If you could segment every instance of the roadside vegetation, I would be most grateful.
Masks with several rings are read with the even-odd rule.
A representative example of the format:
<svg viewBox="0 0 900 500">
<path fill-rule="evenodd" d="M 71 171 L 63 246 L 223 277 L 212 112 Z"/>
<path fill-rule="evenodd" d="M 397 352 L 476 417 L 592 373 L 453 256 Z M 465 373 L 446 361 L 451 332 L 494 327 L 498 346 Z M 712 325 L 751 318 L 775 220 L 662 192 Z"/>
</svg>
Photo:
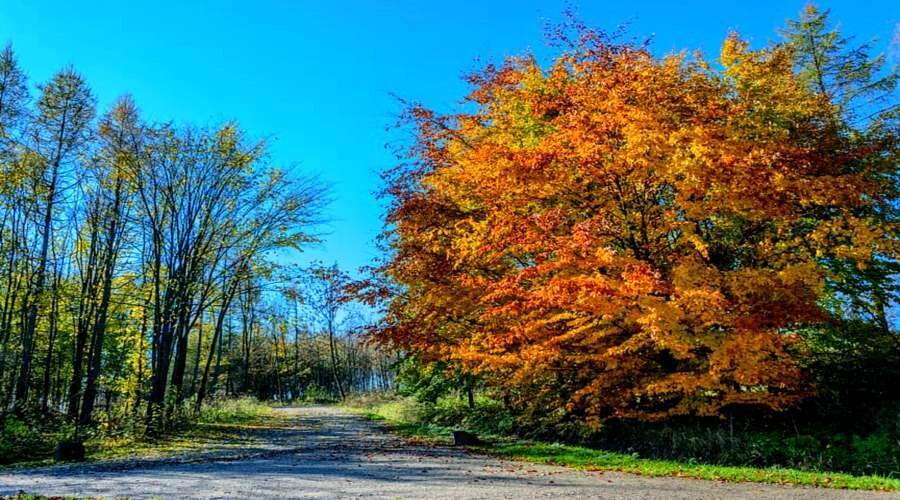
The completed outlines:
<svg viewBox="0 0 900 500">
<path fill-rule="evenodd" d="M 452 430 L 466 430 L 476 433 L 485 443 L 472 448 L 478 451 L 509 459 L 595 470 L 619 471 L 654 476 L 669 476 L 728 481 L 802 485 L 844 489 L 887 491 L 900 491 L 900 479 L 876 474 L 852 474 L 834 471 L 821 465 L 826 448 L 819 446 L 803 450 L 791 443 L 780 443 L 774 435 L 744 435 L 734 439 L 719 435 L 711 438 L 692 430 L 682 430 L 680 438 L 694 442 L 692 447 L 678 448 L 660 441 L 662 432 L 648 434 L 631 443 L 642 447 L 642 451 L 602 446 L 602 432 L 594 436 L 595 444 L 574 444 L 525 437 L 515 430 L 514 419 L 498 402 L 482 397 L 476 398 L 476 407 L 472 408 L 457 396 L 442 398 L 435 404 L 422 403 L 413 398 L 390 395 L 371 395 L 349 399 L 346 403 L 347 408 L 389 425 L 391 430 L 407 437 L 447 445 L 452 443 Z M 831 455 L 846 455 L 841 458 L 868 468 L 867 460 L 882 460 L 893 453 L 882 448 L 868 456 L 865 449 L 857 451 L 858 456 L 851 458 L 852 450 L 845 448 L 831 451 Z M 701 447 L 705 449 L 707 457 L 699 459 Z M 680 431 L 668 428 L 670 436 Z M 712 449 L 716 450 L 716 456 L 709 456 Z M 593 443 L 589 436 L 584 443 Z"/>
<path fill-rule="evenodd" d="M 271 406 L 251 398 L 246 397 L 232 399 L 216 400 L 204 406 L 199 415 L 181 421 L 163 436 L 146 435 L 135 430 L 142 428 L 142 422 L 132 422 L 127 418 L 117 419 L 118 425 L 97 427 L 83 430 L 80 439 L 84 442 L 87 460 L 162 456 L 202 449 L 207 443 L 226 441 L 237 437 L 243 427 L 262 424 L 273 417 Z M 41 425 L 30 424 L 9 416 L 0 441 L 0 465 L 38 465 L 52 463 L 55 444 L 74 438 L 74 427 L 58 421 L 46 421 Z"/>
</svg>

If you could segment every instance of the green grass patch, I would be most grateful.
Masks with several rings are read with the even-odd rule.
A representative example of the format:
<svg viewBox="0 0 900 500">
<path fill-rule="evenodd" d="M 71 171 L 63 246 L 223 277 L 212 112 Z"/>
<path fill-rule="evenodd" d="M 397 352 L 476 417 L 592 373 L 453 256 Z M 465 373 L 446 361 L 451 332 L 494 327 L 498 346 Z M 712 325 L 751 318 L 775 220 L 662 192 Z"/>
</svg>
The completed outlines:
<svg viewBox="0 0 900 500">
<path fill-rule="evenodd" d="M 877 476 L 856 476 L 840 473 L 802 471 L 784 468 L 759 468 L 685 463 L 674 461 L 647 459 L 636 456 L 590 448 L 575 446 L 522 441 L 513 443 L 489 445 L 482 449 L 492 455 L 537 463 L 563 465 L 588 470 L 618 471 L 653 476 L 671 476 L 724 481 L 803 485 L 833 488 L 886 491 L 900 491 L 900 480 Z"/>
<path fill-rule="evenodd" d="M 717 465 L 670 460 L 662 460 L 643 458 L 636 454 L 621 453 L 579 446 L 511 439 L 507 437 L 481 435 L 490 443 L 472 449 L 499 457 L 536 463 L 558 465 L 587 470 L 624 472 L 652 476 L 683 477 L 721 481 L 800 485 L 845 489 L 884 491 L 900 491 L 900 480 L 881 476 L 858 476 L 842 473 L 805 471 L 778 467 L 761 468 Z M 451 443 L 451 427 L 421 422 L 415 401 L 408 399 L 383 397 L 375 400 L 349 402 L 344 406 L 371 419 L 383 422 L 392 430 L 404 436 L 442 444 Z"/>
<path fill-rule="evenodd" d="M 211 424 L 234 423 L 244 423 L 256 421 L 272 415 L 273 410 L 271 406 L 260 402 L 253 398 L 248 398 L 227 399 L 214 401 L 202 407 L 198 420 L 201 423 Z"/>
</svg>

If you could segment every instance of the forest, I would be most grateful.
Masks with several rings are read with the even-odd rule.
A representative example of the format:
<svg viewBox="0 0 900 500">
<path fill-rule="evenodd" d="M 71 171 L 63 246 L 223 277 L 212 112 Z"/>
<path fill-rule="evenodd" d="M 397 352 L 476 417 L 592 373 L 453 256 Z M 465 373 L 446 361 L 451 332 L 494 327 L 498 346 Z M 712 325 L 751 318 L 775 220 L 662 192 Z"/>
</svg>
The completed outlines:
<svg viewBox="0 0 900 500">
<path fill-rule="evenodd" d="M 0 55 L 0 285 L 0 461 L 16 460 L 34 451 L 48 452 L 44 433 L 78 434 L 101 428 L 157 435 L 186 424 L 208 399 L 248 394 L 263 400 L 330 399 L 347 391 L 386 390 L 392 386 L 391 357 L 359 340 L 364 311 L 343 299 L 346 274 L 335 266 L 286 264 L 291 253 L 315 242 L 328 189 L 314 177 L 300 178 L 268 164 L 266 144 L 248 139 L 235 122 L 204 128 L 167 123 L 144 123 L 137 105 L 127 94 L 101 113 L 88 83 L 71 67 L 33 88 L 10 45 Z"/>
<path fill-rule="evenodd" d="M 411 136 L 397 151 L 397 165 L 383 171 L 384 223 L 378 260 L 358 272 L 323 263 L 298 265 L 297 254 L 325 239 L 330 187 L 316 177 L 273 165 L 267 145 L 231 122 L 209 126 L 148 122 L 127 93 L 101 111 L 88 81 L 69 66 L 35 86 L 10 44 L 0 54 L 0 464 L 50 455 L 57 440 L 122 434 L 157 437 L 193 426 L 207 405 L 243 396 L 273 403 L 346 402 L 375 394 L 406 410 L 417 423 L 633 453 L 656 458 L 887 475 L 900 471 L 900 335 L 897 324 L 900 237 L 897 158 L 900 151 L 896 67 L 871 47 L 839 32 L 827 12 L 810 5 L 761 48 L 732 32 L 714 56 L 686 51 L 660 56 L 625 29 L 604 33 L 571 16 L 547 33 L 556 56 L 547 62 L 527 52 L 466 75 L 470 93 L 450 112 L 405 99 L 397 128 Z"/>
</svg>

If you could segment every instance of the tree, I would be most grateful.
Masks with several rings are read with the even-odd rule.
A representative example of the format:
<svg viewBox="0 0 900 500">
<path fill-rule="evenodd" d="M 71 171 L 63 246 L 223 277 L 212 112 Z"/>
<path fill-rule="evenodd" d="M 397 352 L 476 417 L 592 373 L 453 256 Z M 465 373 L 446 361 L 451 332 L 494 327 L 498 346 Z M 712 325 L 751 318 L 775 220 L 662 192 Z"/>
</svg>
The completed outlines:
<svg viewBox="0 0 900 500">
<path fill-rule="evenodd" d="M 12 133 L 20 125 L 27 112 L 26 106 L 29 96 L 26 76 L 19 66 L 11 45 L 7 44 L 0 54 L 0 152 L 7 156 Z"/>
<path fill-rule="evenodd" d="M 315 325 L 323 329 L 327 335 L 332 377 L 341 400 L 346 399 L 346 392 L 339 364 L 336 338 L 340 332 L 342 324 L 347 318 L 346 305 L 348 301 L 347 288 L 350 283 L 350 278 L 335 265 L 328 267 L 316 265 L 309 269 L 305 285 L 305 302 Z"/>
<path fill-rule="evenodd" d="M 864 173 L 871 183 L 885 188 L 869 203 L 856 208 L 857 215 L 876 221 L 885 244 L 868 259 L 861 260 L 852 255 L 829 252 L 820 256 L 821 265 L 826 269 L 826 292 L 822 302 L 829 315 L 829 322 L 802 331 L 809 351 L 805 364 L 820 391 L 817 400 L 817 414 L 843 421 L 845 426 L 859 428 L 877 421 L 879 412 L 900 400 L 900 393 L 892 382 L 900 375 L 900 337 L 889 315 L 900 299 L 899 272 L 896 248 L 898 223 L 897 128 L 897 70 L 886 66 L 884 55 L 872 56 L 873 43 L 855 44 L 832 26 L 828 13 L 808 4 L 797 20 L 789 22 L 782 34 L 793 55 L 795 69 L 800 80 L 832 110 L 829 122 L 836 138 L 828 147 L 844 152 L 865 151 L 872 154 L 844 155 L 848 169 Z"/>
<path fill-rule="evenodd" d="M 875 146 L 882 154 L 847 158 L 854 163 L 853 168 L 864 172 L 880 185 L 890 186 L 892 190 L 861 209 L 866 210 L 866 216 L 880 220 L 883 227 L 889 231 L 898 227 L 896 149 L 891 146 L 896 140 L 897 104 L 892 101 L 900 76 L 895 69 L 886 72 L 884 56 L 871 57 L 871 43 L 851 47 L 852 40 L 844 37 L 829 24 L 828 11 L 821 11 L 810 3 L 796 21 L 790 21 L 782 33 L 792 51 L 798 76 L 804 83 L 833 109 L 832 125 L 838 130 L 839 141 L 831 147 L 851 150 Z M 826 264 L 831 271 L 830 287 L 843 298 L 842 302 L 850 315 L 866 317 L 886 334 L 892 334 L 887 314 L 890 305 L 897 302 L 899 289 L 895 278 L 900 270 L 900 265 L 891 251 L 879 254 L 865 263 L 832 255 L 827 257 Z M 896 241 L 896 233 L 885 236 Z"/>
<path fill-rule="evenodd" d="M 8 409 L 19 411 L 17 418 L 31 418 L 30 405 L 38 402 L 44 420 L 28 422 L 38 428 L 63 413 L 80 429 L 97 424 L 135 428 L 134 422 L 142 418 L 149 432 L 165 432 L 179 422 L 188 397 L 198 411 L 221 377 L 228 377 L 225 390 L 234 395 L 241 386 L 259 396 L 286 399 L 308 391 L 302 374 L 287 374 L 288 322 L 276 314 L 284 305 L 278 282 L 283 257 L 317 240 L 311 229 L 317 224 L 326 191 L 315 178 L 290 174 L 269 165 L 265 143 L 249 140 L 235 123 L 209 128 L 146 124 L 131 97 L 121 97 L 101 119 L 94 121 L 94 99 L 86 83 L 72 68 L 61 71 L 40 89 L 40 97 L 31 104 L 25 77 L 10 47 L 0 53 L 0 421 Z M 232 332 L 242 312 L 250 316 L 243 354 L 239 352 Z M 214 318 L 211 335 L 205 335 L 205 318 Z M 363 370 L 344 370 L 348 379 Z M 230 372 L 241 361 L 244 373 Z M 354 350 L 354 360 L 366 358 Z"/>
<path fill-rule="evenodd" d="M 87 204 L 88 213 L 87 220 L 92 235 L 89 252 L 95 256 L 94 269 L 87 270 L 89 275 L 96 275 L 96 281 L 88 289 L 90 295 L 81 300 L 92 305 L 92 316 L 85 321 L 91 332 L 89 345 L 88 370 L 79 419 L 81 426 L 91 423 L 101 369 L 103 348 L 112 297 L 112 287 L 117 268 L 118 259 L 124 240 L 128 207 L 130 200 L 130 188 L 127 182 L 128 166 L 135 164 L 142 153 L 143 127 L 139 121 L 138 110 L 130 97 L 122 97 L 101 121 L 99 129 L 101 144 L 100 153 L 94 165 L 94 192 L 90 194 Z M 77 355 L 72 364 L 80 370 L 81 359 Z M 80 387 L 80 380 L 73 375 L 72 387 Z M 69 412 L 72 416 L 78 408 L 73 409 L 70 402 Z"/>
<path fill-rule="evenodd" d="M 829 11 L 822 11 L 813 4 L 808 4 L 797 19 L 788 21 L 786 28 L 781 31 L 793 53 L 798 78 L 834 108 L 839 118 L 851 122 L 868 120 L 887 111 L 896 110 L 896 103 L 891 104 L 890 100 L 898 81 L 898 73 L 893 70 L 885 73 L 885 55 L 871 57 L 872 43 L 865 43 L 851 48 L 852 39 L 846 38 L 835 28 L 830 26 Z M 883 107 L 888 102 L 888 110 Z"/>
<path fill-rule="evenodd" d="M 42 93 L 37 103 L 38 112 L 34 122 L 31 138 L 35 152 L 40 156 L 41 174 L 37 188 L 42 196 L 43 207 L 37 267 L 29 291 L 22 336 L 23 348 L 15 398 L 20 407 L 26 403 L 30 385 L 34 337 L 45 286 L 48 255 L 52 233 L 52 224 L 61 181 L 61 169 L 71 157 L 87 142 L 90 132 L 90 124 L 94 116 L 94 98 L 82 77 L 70 68 L 56 74 L 49 83 L 41 88 Z"/>
<path fill-rule="evenodd" d="M 558 41 L 565 49 L 547 69 L 531 57 L 519 57 L 472 75 L 466 110 L 444 116 L 418 105 L 409 106 L 404 117 L 416 136 L 399 167 L 387 173 L 386 194 L 391 198 L 385 235 L 391 254 L 379 271 L 388 280 L 385 322 L 375 335 L 383 342 L 486 379 L 490 385 L 515 394 L 519 405 L 537 412 L 557 407 L 596 426 L 607 418 L 667 419 L 677 415 L 722 416 L 741 408 L 787 409 L 812 393 L 800 364 L 803 326 L 825 322 L 828 313 L 820 303 L 828 273 L 820 260 L 827 255 L 869 264 L 877 254 L 894 252 L 895 238 L 870 211 L 874 203 L 890 195 L 891 186 L 875 167 L 890 150 L 890 142 L 846 143 L 833 123 L 833 106 L 795 73 L 795 49 L 782 44 L 755 51 L 735 34 L 723 42 L 719 72 L 703 59 L 676 55 L 655 59 L 643 45 L 626 43 L 576 24 L 572 30 L 561 29 Z"/>
<path fill-rule="evenodd" d="M 11 367 L 9 361 L 14 318 L 22 288 L 21 255 L 23 250 L 22 233 L 24 214 L 30 205 L 30 201 L 25 199 L 27 179 L 32 177 L 33 162 L 23 155 L 19 140 L 27 112 L 28 96 L 27 78 L 20 67 L 11 46 L 7 45 L 0 55 L 0 167 L 0 205 L 2 209 L 2 222 L 0 226 L 0 249 L 3 253 L 3 299 L 0 311 L 0 374 L 0 392 L 4 392 L 4 374 Z M 5 406 L 9 401 L 5 397 L 0 400 L 0 405 Z M 6 393 L 11 398 L 12 390 Z"/>
</svg>

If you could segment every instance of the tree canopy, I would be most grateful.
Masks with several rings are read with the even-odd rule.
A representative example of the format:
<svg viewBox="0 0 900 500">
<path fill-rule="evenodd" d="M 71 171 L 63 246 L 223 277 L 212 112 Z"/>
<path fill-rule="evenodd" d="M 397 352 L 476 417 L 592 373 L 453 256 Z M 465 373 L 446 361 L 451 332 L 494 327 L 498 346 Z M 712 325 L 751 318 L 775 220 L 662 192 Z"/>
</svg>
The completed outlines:
<svg viewBox="0 0 900 500">
<path fill-rule="evenodd" d="M 678 415 L 721 416 L 737 408 L 788 409 L 815 392 L 801 362 L 810 348 L 802 332 L 838 321 L 846 312 L 828 302 L 866 295 L 856 304 L 883 318 L 890 272 L 863 279 L 866 270 L 895 266 L 897 252 L 896 191 L 897 129 L 893 107 L 872 107 L 894 89 L 895 75 L 885 77 L 881 59 L 869 59 L 866 47 L 848 50 L 846 41 L 826 29 L 824 14 L 811 8 L 787 28 L 786 41 L 755 50 L 736 33 L 724 40 L 717 62 L 685 53 L 655 57 L 646 46 L 572 22 L 558 31 L 554 39 L 563 50 L 545 67 L 526 54 L 468 76 L 472 89 L 460 111 L 442 114 L 417 104 L 409 105 L 404 117 L 414 135 L 400 165 L 386 174 L 389 207 L 384 238 L 389 255 L 378 271 L 384 287 L 373 291 L 384 300 L 385 322 L 374 334 L 383 342 L 479 376 L 525 408 L 545 412 L 559 409 L 595 425 L 608 418 L 666 419 Z M 861 121 L 855 102 L 866 102 L 868 117 Z"/>
</svg>

